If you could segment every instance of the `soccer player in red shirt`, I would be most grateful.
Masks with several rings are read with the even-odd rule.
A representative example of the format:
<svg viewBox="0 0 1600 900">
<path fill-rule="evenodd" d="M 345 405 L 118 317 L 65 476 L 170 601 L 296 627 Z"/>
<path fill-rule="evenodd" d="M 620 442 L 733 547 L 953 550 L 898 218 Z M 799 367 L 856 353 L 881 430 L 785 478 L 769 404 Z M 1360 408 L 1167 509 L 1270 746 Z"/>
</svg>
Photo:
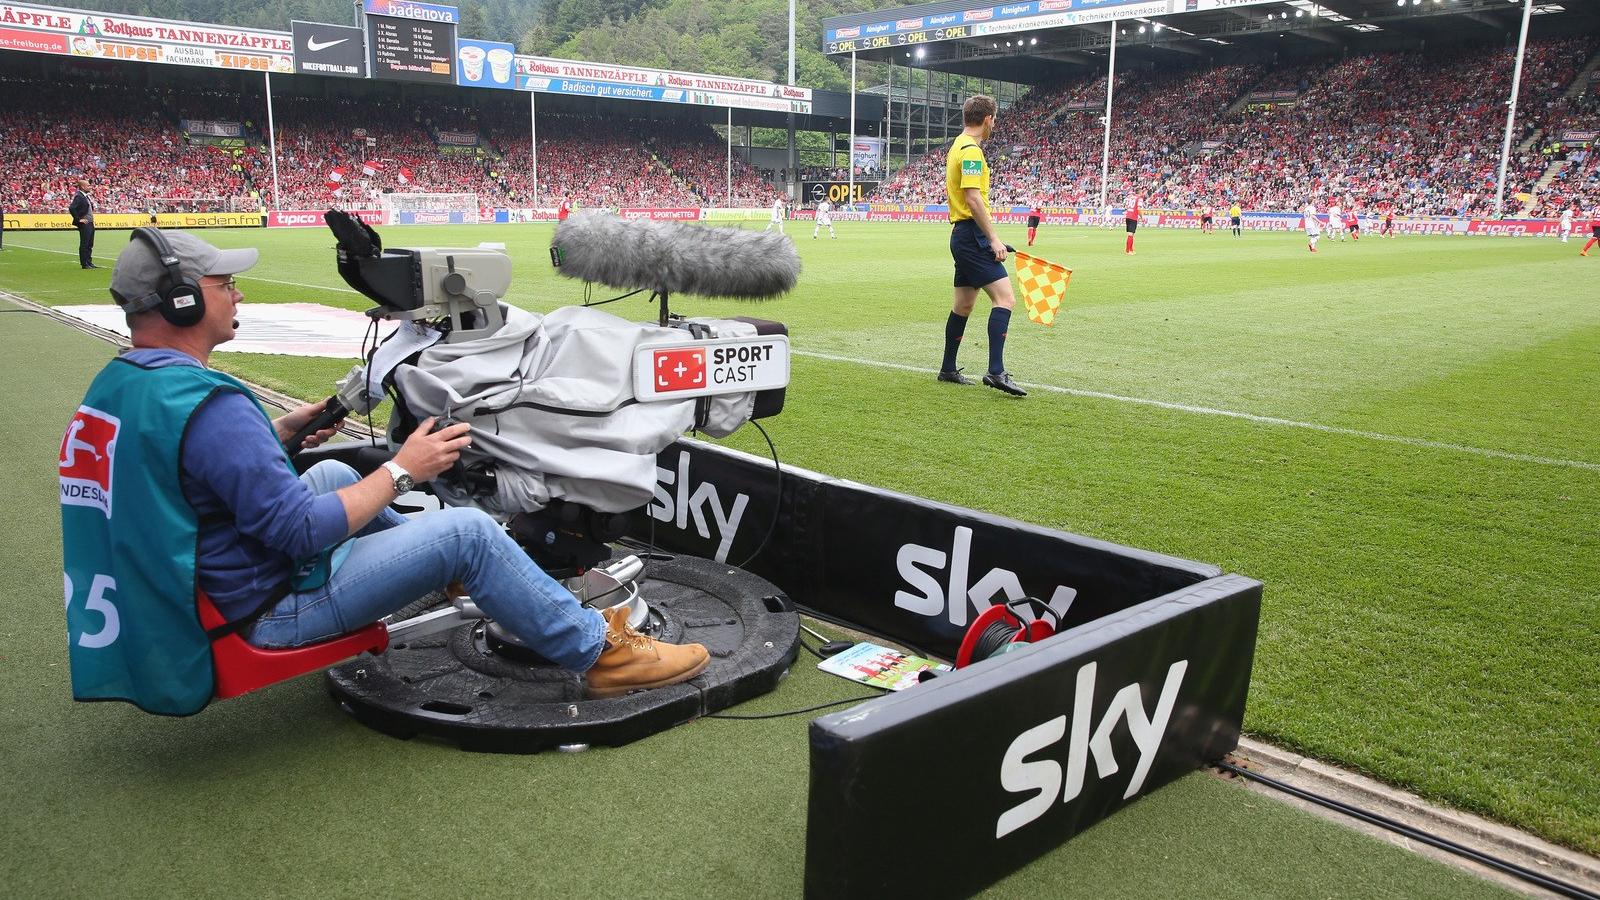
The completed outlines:
<svg viewBox="0 0 1600 900">
<path fill-rule="evenodd" d="M 1352 199 L 1347 196 L 1344 214 L 1344 223 L 1345 229 L 1351 236 L 1353 240 L 1358 242 L 1360 237 L 1360 222 Z"/>
<path fill-rule="evenodd" d="M 1386 201 L 1380 205 L 1381 220 L 1382 222 L 1380 235 L 1392 238 L 1394 235 L 1394 214 L 1393 203 Z"/>
<path fill-rule="evenodd" d="M 563 198 L 560 203 L 558 209 L 558 221 L 564 221 L 569 217 L 571 209 L 570 200 Z"/>
<path fill-rule="evenodd" d="M 1042 219 L 1042 210 L 1040 205 L 1036 202 L 1029 210 L 1027 222 L 1027 234 L 1028 236 L 1027 245 L 1031 247 L 1034 243 L 1037 229 Z"/>
<path fill-rule="evenodd" d="M 1125 208 L 1125 226 L 1127 234 L 1125 248 L 1125 253 L 1131 255 L 1135 253 L 1134 246 L 1135 235 L 1137 227 L 1142 218 L 1140 203 L 1141 198 L 1136 194 L 1132 194 L 1128 198 Z"/>
<path fill-rule="evenodd" d="M 1597 205 L 1591 213 L 1590 222 L 1592 236 L 1585 244 L 1579 256 L 1588 257 L 1590 248 L 1600 242 L 1600 205 Z"/>
</svg>

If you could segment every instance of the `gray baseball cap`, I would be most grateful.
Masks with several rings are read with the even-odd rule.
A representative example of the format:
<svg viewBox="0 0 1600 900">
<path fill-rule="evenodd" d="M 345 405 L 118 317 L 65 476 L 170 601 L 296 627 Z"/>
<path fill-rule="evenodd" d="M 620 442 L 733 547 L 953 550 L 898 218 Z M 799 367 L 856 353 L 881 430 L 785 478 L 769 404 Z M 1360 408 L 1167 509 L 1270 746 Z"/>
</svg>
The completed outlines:
<svg viewBox="0 0 1600 900">
<path fill-rule="evenodd" d="M 171 287 L 167 267 L 151 242 L 135 233 L 119 255 L 112 274 L 110 291 L 117 304 L 130 313 L 151 309 L 160 304 L 160 294 L 163 289 Z M 230 275 L 248 270 L 258 262 L 258 250 L 251 248 L 222 250 L 191 234 L 174 231 L 161 231 L 177 260 L 182 274 L 188 279 L 195 282 L 208 275 Z"/>
</svg>

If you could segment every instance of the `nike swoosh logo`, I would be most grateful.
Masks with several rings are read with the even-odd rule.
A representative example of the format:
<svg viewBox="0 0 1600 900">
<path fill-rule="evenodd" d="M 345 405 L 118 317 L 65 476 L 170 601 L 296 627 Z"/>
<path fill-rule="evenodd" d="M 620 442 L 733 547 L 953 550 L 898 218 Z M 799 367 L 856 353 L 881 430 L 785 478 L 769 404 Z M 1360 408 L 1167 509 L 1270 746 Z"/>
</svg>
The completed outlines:
<svg viewBox="0 0 1600 900">
<path fill-rule="evenodd" d="M 308 50 L 315 52 L 320 51 L 345 42 L 350 39 L 341 39 L 325 42 L 318 42 L 316 39 L 312 38 L 307 41 Z"/>
</svg>

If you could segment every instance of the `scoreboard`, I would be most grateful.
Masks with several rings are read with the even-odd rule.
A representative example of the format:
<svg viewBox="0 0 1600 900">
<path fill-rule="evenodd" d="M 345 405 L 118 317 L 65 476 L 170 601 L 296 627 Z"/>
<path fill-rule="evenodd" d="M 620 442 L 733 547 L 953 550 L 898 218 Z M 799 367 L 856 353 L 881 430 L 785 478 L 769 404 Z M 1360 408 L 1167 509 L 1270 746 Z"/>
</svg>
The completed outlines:
<svg viewBox="0 0 1600 900">
<path fill-rule="evenodd" d="M 376 15 L 367 15 L 370 70 L 373 78 L 441 84 L 455 84 L 456 25 L 452 23 Z"/>
<path fill-rule="evenodd" d="M 825 43 L 826 54 L 846 53 L 965 38 L 974 35 L 971 24 L 946 27 L 921 29 L 916 31 L 902 32 L 830 41 Z"/>
</svg>

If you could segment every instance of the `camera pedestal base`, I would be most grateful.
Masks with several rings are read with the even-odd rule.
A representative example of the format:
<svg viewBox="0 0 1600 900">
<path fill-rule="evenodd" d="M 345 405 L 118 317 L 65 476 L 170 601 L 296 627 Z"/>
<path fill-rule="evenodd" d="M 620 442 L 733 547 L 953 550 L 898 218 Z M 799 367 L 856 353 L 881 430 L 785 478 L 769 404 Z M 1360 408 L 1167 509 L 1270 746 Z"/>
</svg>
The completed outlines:
<svg viewBox="0 0 1600 900">
<path fill-rule="evenodd" d="M 682 684 L 600 700 L 587 699 L 582 676 L 554 666 L 535 663 L 509 649 L 482 621 L 395 645 L 381 656 L 364 656 L 328 671 L 329 692 L 353 718 L 379 731 L 401 738 L 432 736 L 471 751 L 525 753 L 576 745 L 622 745 L 775 689 L 798 654 L 799 620 L 782 591 L 766 580 L 727 564 L 695 557 L 657 555 L 648 559 L 639 590 L 649 606 L 649 620 L 641 630 L 662 641 L 704 643 L 712 659 L 704 673 Z"/>
</svg>

